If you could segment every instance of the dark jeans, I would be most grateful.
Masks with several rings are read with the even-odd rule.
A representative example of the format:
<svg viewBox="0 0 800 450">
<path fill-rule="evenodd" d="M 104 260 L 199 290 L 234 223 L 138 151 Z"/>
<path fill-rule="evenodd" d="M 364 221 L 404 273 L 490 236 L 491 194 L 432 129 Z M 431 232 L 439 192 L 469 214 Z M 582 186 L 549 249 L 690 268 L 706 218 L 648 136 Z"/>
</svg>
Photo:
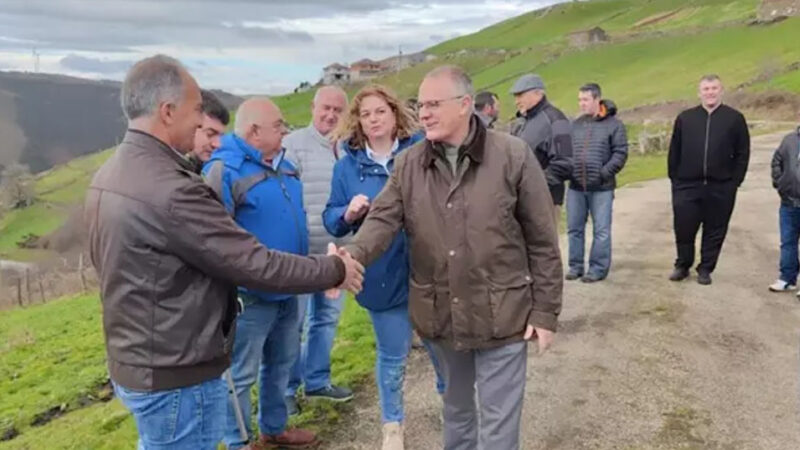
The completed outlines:
<svg viewBox="0 0 800 450">
<path fill-rule="evenodd" d="M 780 242 L 780 279 L 792 285 L 796 285 L 798 274 L 800 270 L 800 261 L 798 261 L 798 242 L 800 239 L 800 207 L 781 206 L 779 210 Z"/>
<path fill-rule="evenodd" d="M 688 269 L 694 264 L 695 252 L 695 239 L 700 226 L 702 225 L 701 261 L 697 267 L 697 272 L 710 273 L 715 269 L 722 246 L 728 230 L 728 226 L 734 207 L 738 185 L 734 182 L 708 182 L 710 183 L 672 184 L 672 196 L 674 219 L 674 228 L 677 251 L 676 267 Z"/>
</svg>

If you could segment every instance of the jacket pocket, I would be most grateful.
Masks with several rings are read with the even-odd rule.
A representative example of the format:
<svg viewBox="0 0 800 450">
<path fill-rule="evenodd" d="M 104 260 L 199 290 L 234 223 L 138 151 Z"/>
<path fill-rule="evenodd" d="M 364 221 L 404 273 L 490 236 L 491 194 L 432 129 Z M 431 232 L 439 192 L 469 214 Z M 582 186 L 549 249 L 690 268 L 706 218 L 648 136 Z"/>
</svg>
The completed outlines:
<svg viewBox="0 0 800 450">
<path fill-rule="evenodd" d="M 436 328 L 435 287 L 434 283 L 426 284 L 420 284 L 411 279 L 409 281 L 409 315 L 412 323 L 422 337 L 429 338 L 439 337 L 440 333 Z"/>
<path fill-rule="evenodd" d="M 506 338 L 525 332 L 528 317 L 532 308 L 532 300 L 531 279 L 529 275 L 524 274 L 515 277 L 508 282 L 500 283 L 489 281 L 489 298 L 492 317 L 492 337 L 496 339 Z"/>
</svg>

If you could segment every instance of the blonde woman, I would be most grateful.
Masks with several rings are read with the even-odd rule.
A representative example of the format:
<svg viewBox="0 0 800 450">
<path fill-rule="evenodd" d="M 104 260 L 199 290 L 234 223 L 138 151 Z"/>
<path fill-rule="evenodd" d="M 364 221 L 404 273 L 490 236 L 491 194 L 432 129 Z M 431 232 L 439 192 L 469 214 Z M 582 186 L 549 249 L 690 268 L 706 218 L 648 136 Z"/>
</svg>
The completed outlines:
<svg viewBox="0 0 800 450">
<path fill-rule="evenodd" d="M 398 154 L 422 139 L 417 122 L 412 113 L 392 92 L 383 86 L 375 85 L 363 88 L 356 94 L 336 133 L 344 156 L 335 164 L 330 197 L 323 215 L 324 226 L 333 235 L 339 237 L 356 232 L 367 213 L 371 203 L 388 180 Z M 407 239 L 405 233 L 400 233 L 381 257 L 368 267 L 365 274 L 364 289 L 356 298 L 359 304 L 370 312 L 377 344 L 376 379 L 380 398 L 383 426 L 383 450 L 403 450 L 403 384 L 407 358 L 411 344 L 411 326 L 408 314 L 408 289 L 409 269 Z"/>
</svg>

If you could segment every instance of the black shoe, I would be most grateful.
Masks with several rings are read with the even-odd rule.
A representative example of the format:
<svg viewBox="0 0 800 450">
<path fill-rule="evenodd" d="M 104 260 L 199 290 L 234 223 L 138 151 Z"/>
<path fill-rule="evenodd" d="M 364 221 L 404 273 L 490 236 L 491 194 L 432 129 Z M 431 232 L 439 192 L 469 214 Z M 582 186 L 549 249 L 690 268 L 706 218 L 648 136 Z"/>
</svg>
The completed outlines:
<svg viewBox="0 0 800 450">
<path fill-rule="evenodd" d="M 352 390 L 340 386 L 330 385 L 322 389 L 313 391 L 307 391 L 305 394 L 307 398 L 325 399 L 336 402 L 347 402 L 353 398 Z"/>
<path fill-rule="evenodd" d="M 565 277 L 565 278 L 567 281 L 571 281 L 576 280 L 582 277 L 582 275 L 572 272 L 568 272 Z"/>
<path fill-rule="evenodd" d="M 685 279 L 689 276 L 689 270 L 685 268 L 680 267 L 676 267 L 673 271 L 669 278 L 669 280 L 674 281 L 681 281 Z"/>
<path fill-rule="evenodd" d="M 700 285 L 710 285 L 712 284 L 712 280 L 710 274 L 711 273 L 702 272 L 698 272 L 697 281 Z"/>
<path fill-rule="evenodd" d="M 285 400 L 288 416 L 292 416 L 296 415 L 300 413 L 300 409 L 297 401 L 294 396 L 285 396 Z"/>
<path fill-rule="evenodd" d="M 582 283 L 592 283 L 601 281 L 606 278 L 597 275 L 589 274 L 581 278 Z"/>
</svg>

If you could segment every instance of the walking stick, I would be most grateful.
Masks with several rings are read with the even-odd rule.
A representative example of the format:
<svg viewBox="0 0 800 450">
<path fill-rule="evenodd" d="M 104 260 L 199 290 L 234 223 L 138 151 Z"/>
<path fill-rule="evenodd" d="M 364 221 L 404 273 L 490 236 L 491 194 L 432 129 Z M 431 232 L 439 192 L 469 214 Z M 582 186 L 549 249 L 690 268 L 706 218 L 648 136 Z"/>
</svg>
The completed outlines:
<svg viewBox="0 0 800 450">
<path fill-rule="evenodd" d="M 230 395 L 241 439 L 245 442 L 249 442 L 249 438 L 246 427 L 243 415 L 238 398 L 230 369 L 225 371 L 224 376 L 227 382 L 228 388 Z"/>
</svg>

